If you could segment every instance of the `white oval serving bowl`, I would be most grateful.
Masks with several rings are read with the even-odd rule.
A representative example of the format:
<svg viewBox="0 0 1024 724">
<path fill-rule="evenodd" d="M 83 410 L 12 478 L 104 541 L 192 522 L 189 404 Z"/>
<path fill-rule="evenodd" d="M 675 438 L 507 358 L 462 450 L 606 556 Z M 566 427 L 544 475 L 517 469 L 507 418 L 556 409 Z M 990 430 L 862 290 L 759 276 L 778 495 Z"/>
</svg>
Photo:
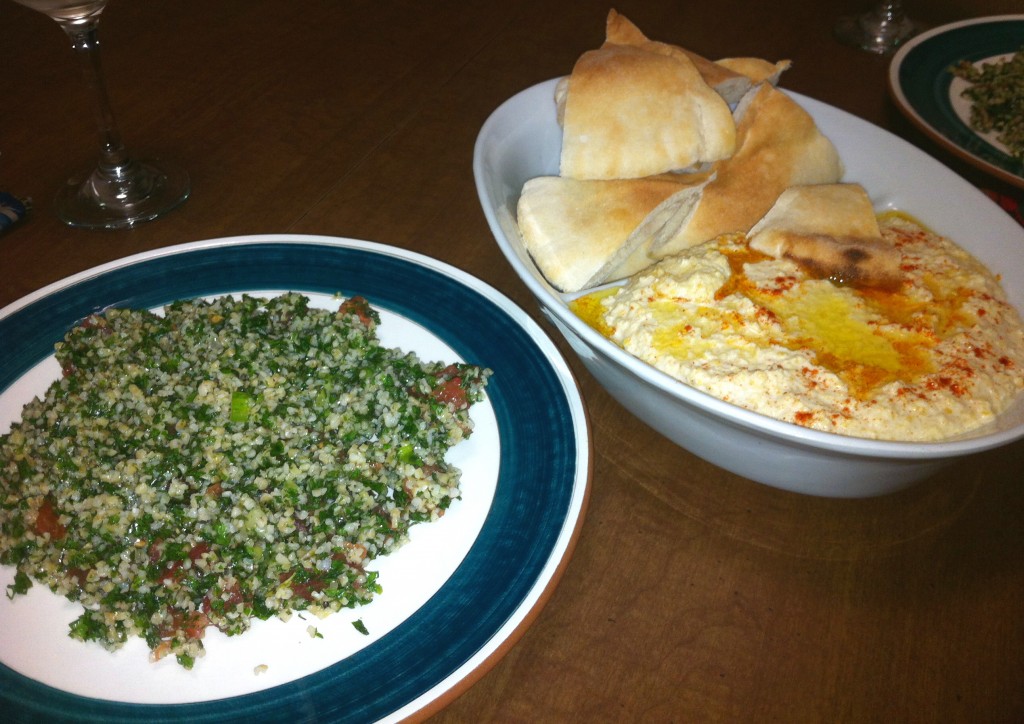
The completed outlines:
<svg viewBox="0 0 1024 724">
<path fill-rule="evenodd" d="M 553 101 L 556 78 L 525 89 L 502 104 L 485 122 L 474 145 L 474 174 L 482 208 L 501 251 L 538 301 L 543 313 L 563 335 L 592 375 L 630 412 L 681 447 L 718 466 L 758 482 L 799 493 L 838 498 L 868 497 L 894 492 L 922 480 L 960 458 L 1024 438 L 1024 394 L 989 426 L 960 437 L 933 443 L 898 442 L 849 437 L 805 428 L 743 409 L 684 384 L 641 361 L 599 334 L 569 310 L 567 303 L 574 295 L 562 294 L 549 285 L 527 252 L 516 224 L 516 207 L 523 184 L 532 177 L 558 174 L 561 134 Z M 836 146 L 847 169 L 843 180 L 864 185 L 878 210 L 895 209 L 907 212 L 972 253 L 1002 278 L 1003 287 L 1018 310 L 1024 309 L 1024 229 L 976 188 L 931 157 L 896 136 L 846 112 L 789 91 Z"/>
</svg>

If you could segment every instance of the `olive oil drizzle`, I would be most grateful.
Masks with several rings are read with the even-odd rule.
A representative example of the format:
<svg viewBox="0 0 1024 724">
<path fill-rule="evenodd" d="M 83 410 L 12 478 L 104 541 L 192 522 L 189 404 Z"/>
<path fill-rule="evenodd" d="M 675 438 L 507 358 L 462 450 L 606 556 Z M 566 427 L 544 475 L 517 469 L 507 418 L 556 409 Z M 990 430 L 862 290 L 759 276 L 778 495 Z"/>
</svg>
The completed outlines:
<svg viewBox="0 0 1024 724">
<path fill-rule="evenodd" d="M 725 235 L 718 240 L 720 251 L 729 262 L 730 276 L 715 294 L 716 301 L 740 294 L 759 308 L 760 329 L 750 333 L 751 342 L 773 344 L 795 351 L 810 350 L 815 364 L 834 373 L 846 384 L 853 398 L 868 400 L 878 388 L 897 381 L 910 386 L 938 370 L 933 348 L 951 335 L 976 321 L 964 308 L 972 293 L 965 289 L 944 290 L 938 283 L 925 276 L 925 286 L 932 295 L 928 301 L 913 299 L 902 289 L 863 288 L 835 279 L 807 281 L 803 275 L 779 276 L 766 286 L 753 282 L 746 273 L 746 266 L 768 261 L 772 258 L 737 241 L 738 235 Z M 568 303 L 571 310 L 596 331 L 609 339 L 615 330 L 604 321 L 604 300 L 620 291 L 615 286 L 582 296 Z M 696 339 L 700 332 L 689 324 L 673 324 L 654 338 L 681 360 L 700 358 L 703 347 Z M 729 325 L 728 314 L 712 315 L 735 332 L 741 328 L 740 319 Z M 672 316 L 666 308 L 659 313 L 668 321 Z M 775 330 L 765 342 L 764 328 Z M 880 218 L 890 215 L 906 217 L 899 212 L 889 212 Z M 656 306 L 672 305 L 670 299 Z"/>
<path fill-rule="evenodd" d="M 962 308 L 971 295 L 967 290 L 957 289 L 945 294 L 936 283 L 927 285 L 933 296 L 928 302 L 911 299 L 903 289 L 889 290 L 861 288 L 826 279 L 817 285 L 795 278 L 777 278 L 775 286 L 766 288 L 751 281 L 745 271 L 746 266 L 769 258 L 744 246 L 740 248 L 723 244 L 721 250 L 729 261 L 731 276 L 715 296 L 720 300 L 731 294 L 741 294 L 769 313 L 782 329 L 783 334 L 771 342 L 792 350 L 811 350 L 816 364 L 836 374 L 848 387 L 852 397 L 867 400 L 877 388 L 898 381 L 910 385 L 938 369 L 932 351 L 941 341 L 974 321 Z"/>
</svg>

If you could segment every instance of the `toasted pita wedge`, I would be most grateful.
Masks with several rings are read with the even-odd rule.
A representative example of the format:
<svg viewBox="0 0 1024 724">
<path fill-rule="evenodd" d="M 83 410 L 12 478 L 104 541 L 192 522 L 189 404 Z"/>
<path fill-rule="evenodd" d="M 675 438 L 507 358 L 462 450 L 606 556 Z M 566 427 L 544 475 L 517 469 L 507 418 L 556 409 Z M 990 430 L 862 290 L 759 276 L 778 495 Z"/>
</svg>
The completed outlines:
<svg viewBox="0 0 1024 724">
<path fill-rule="evenodd" d="M 742 74 L 719 65 L 696 53 L 676 45 L 649 39 L 637 26 L 613 9 L 609 13 L 606 23 L 606 42 L 619 45 L 627 45 L 666 56 L 686 59 L 692 62 L 710 86 L 714 87 L 718 84 L 732 79 Z"/>
<path fill-rule="evenodd" d="M 556 105 L 556 116 L 559 127 L 564 127 L 564 113 L 565 101 L 568 89 L 569 76 L 564 76 L 557 81 L 555 89 L 554 97 Z"/>
<path fill-rule="evenodd" d="M 894 288 L 900 284 L 900 256 L 898 250 L 883 239 L 871 201 L 864 189 L 857 184 L 823 184 L 810 186 L 795 186 L 784 191 L 768 213 L 749 231 L 749 244 L 751 248 L 774 257 L 793 260 L 815 277 L 863 287 Z"/>
<path fill-rule="evenodd" d="M 737 107 L 737 149 L 733 156 L 711 166 L 716 177 L 703 188 L 699 203 L 674 236 L 659 245 L 652 246 L 649 253 L 654 258 L 662 258 L 726 233 L 746 233 L 767 213 L 783 191 L 795 185 L 836 183 L 842 177 L 843 167 L 836 148 L 818 129 L 812 117 L 784 92 L 768 84 L 762 84 L 748 93 Z"/>
<path fill-rule="evenodd" d="M 791 66 L 791 61 L 784 60 L 773 63 L 763 59 L 746 57 L 736 58 L 724 58 L 714 62 L 694 52 L 675 45 L 650 40 L 629 20 L 612 9 L 608 16 L 606 27 L 606 42 L 621 45 L 630 45 L 646 50 L 670 56 L 683 57 L 691 61 L 706 82 L 730 105 L 736 104 L 754 85 L 764 82 L 776 85 L 782 73 Z M 565 100 L 569 77 L 563 77 L 557 84 L 555 96 L 558 124 L 563 125 Z"/>
<path fill-rule="evenodd" d="M 606 17 L 606 42 L 624 45 L 642 46 L 648 43 L 655 43 L 655 45 L 667 45 L 650 40 L 636 25 L 612 8 Z"/>
<path fill-rule="evenodd" d="M 669 197 L 651 212 L 642 223 L 607 261 L 594 274 L 586 286 L 593 286 L 628 277 L 653 265 L 658 260 L 651 256 L 651 248 L 671 242 L 697 207 L 704 187 L 715 177 L 712 172 L 687 174 L 690 185 Z"/>
<path fill-rule="evenodd" d="M 707 84 L 720 94 L 728 104 L 736 104 L 753 85 L 763 82 L 777 83 L 780 74 L 790 66 L 790 61 L 783 61 L 773 64 L 757 58 L 729 58 L 718 61 L 712 61 L 690 50 L 674 45 L 651 40 L 644 35 L 637 26 L 615 10 L 611 10 L 606 21 L 606 42 L 637 47 L 650 51 L 676 57 L 685 57 L 693 63 Z"/>
<path fill-rule="evenodd" d="M 736 128 L 729 105 L 704 80 L 694 65 L 684 54 L 656 52 L 644 47 L 606 42 L 600 49 L 586 52 L 577 60 L 564 91 L 563 140 L 560 162 L 560 175 L 580 179 L 639 178 L 691 168 L 704 162 L 712 162 L 730 156 L 735 148 Z"/>
<path fill-rule="evenodd" d="M 791 61 L 783 60 L 773 64 L 766 60 L 755 58 L 729 58 L 712 61 L 688 49 L 680 49 L 695 65 L 707 83 L 730 105 L 735 105 L 753 88 L 762 83 L 776 85 L 782 73 L 791 66 Z"/>
<path fill-rule="evenodd" d="M 598 285 L 613 278 L 609 274 L 637 249 L 656 237 L 666 217 L 674 217 L 676 213 L 667 213 L 662 209 L 695 204 L 704 176 L 680 176 L 667 174 L 653 178 L 610 180 L 580 180 L 549 176 L 534 178 L 526 183 L 518 203 L 517 220 L 527 249 L 548 281 L 561 291 L 570 292 Z"/>
<path fill-rule="evenodd" d="M 784 60 L 773 63 L 763 59 L 747 57 L 739 58 L 724 58 L 717 60 L 715 64 L 748 78 L 753 84 L 768 83 L 776 85 L 782 73 L 791 67 L 791 61 Z"/>
<path fill-rule="evenodd" d="M 850 183 L 793 186 L 782 192 L 767 214 L 752 227 L 748 234 L 752 248 L 778 258 L 783 256 L 786 236 L 793 234 L 878 239 L 881 235 L 876 214 L 869 196 L 861 185 Z"/>
</svg>

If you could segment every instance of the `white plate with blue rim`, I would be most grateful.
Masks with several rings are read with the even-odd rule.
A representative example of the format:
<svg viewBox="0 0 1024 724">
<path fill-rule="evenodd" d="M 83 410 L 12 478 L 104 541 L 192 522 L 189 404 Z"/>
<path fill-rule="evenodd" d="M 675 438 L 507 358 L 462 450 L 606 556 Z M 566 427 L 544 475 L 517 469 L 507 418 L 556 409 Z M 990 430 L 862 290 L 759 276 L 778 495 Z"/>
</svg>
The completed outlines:
<svg viewBox="0 0 1024 724">
<path fill-rule="evenodd" d="M 983 64 L 1001 62 L 1024 48 L 1024 15 L 1002 15 L 958 21 L 929 30 L 911 39 L 894 55 L 889 68 L 889 88 L 896 105 L 924 133 L 951 153 L 993 176 L 1013 185 L 1024 188 L 1024 163 L 1012 155 L 993 133 L 982 133 L 971 126 L 971 102 L 961 95 L 969 83 L 954 75 L 950 69 L 965 60 L 979 67 Z"/>
<path fill-rule="evenodd" d="M 244 293 L 264 297 L 290 290 L 305 293 L 314 305 L 337 305 L 337 296 L 364 295 L 383 317 L 379 332 L 383 344 L 415 352 L 424 359 L 468 362 L 493 369 L 484 401 L 473 407 L 474 434 L 450 452 L 462 473 L 463 495 L 439 522 L 413 527 L 408 544 L 375 564 L 383 590 L 369 605 L 319 618 L 259 621 L 245 634 L 230 638 L 211 628 L 204 640 L 207 653 L 188 671 L 169 658 L 151 663 L 145 642 L 134 640 L 115 652 L 68 638 L 67 627 L 82 609 L 36 584 L 26 595 L 0 598 L 0 709 L 15 720 L 162 721 L 390 721 L 424 717 L 441 709 L 493 666 L 535 619 L 568 563 L 585 514 L 593 455 L 586 415 L 573 374 L 552 342 L 522 310 L 494 289 L 462 271 L 422 255 L 371 242 L 320 236 L 264 235 L 195 242 L 131 256 L 57 282 L 0 310 L 0 432 L 7 433 L 26 402 L 43 393 L 60 372 L 52 347 L 79 319 L 111 306 L 156 309 L 177 299 Z M 0 565 L 0 588 L 13 583 L 14 567 Z"/>
</svg>

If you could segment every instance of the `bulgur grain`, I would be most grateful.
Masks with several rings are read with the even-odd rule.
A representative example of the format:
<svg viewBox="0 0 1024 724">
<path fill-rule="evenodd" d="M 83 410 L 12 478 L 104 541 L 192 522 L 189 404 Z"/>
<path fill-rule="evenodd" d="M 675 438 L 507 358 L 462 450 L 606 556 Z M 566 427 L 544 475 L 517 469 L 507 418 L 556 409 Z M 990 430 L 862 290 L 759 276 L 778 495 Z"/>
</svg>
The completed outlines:
<svg viewBox="0 0 1024 724">
<path fill-rule="evenodd" d="M 0 441 L 0 563 L 18 567 L 9 596 L 25 592 L 35 580 L 85 607 L 69 635 L 116 649 L 132 636 L 144 637 L 156 659 L 171 653 L 188 669 L 203 652 L 202 635 L 210 624 L 232 636 L 248 630 L 252 618 L 287 617 L 295 610 L 309 610 L 320 615 L 368 602 L 381 589 L 366 563 L 401 546 L 411 524 L 437 519 L 460 494 L 459 471 L 444 460 L 446 451 L 471 433 L 470 404 L 481 400 L 489 371 L 469 364 L 422 363 L 414 354 L 383 348 L 374 334 L 380 318 L 364 299 L 350 298 L 335 312 L 310 307 L 305 296 L 293 293 L 266 300 L 248 296 L 174 302 L 159 315 L 142 310 L 111 309 L 74 327 L 55 350 L 65 375 L 23 410 L 22 418 Z"/>
<path fill-rule="evenodd" d="M 971 84 L 960 94 L 972 102 L 970 117 L 971 126 L 982 133 L 995 132 L 998 139 L 1002 142 L 1017 161 L 1024 162 L 1024 48 L 1003 61 L 983 63 L 978 67 L 968 61 L 962 61 L 949 69 L 952 74 L 965 80 Z"/>
</svg>

